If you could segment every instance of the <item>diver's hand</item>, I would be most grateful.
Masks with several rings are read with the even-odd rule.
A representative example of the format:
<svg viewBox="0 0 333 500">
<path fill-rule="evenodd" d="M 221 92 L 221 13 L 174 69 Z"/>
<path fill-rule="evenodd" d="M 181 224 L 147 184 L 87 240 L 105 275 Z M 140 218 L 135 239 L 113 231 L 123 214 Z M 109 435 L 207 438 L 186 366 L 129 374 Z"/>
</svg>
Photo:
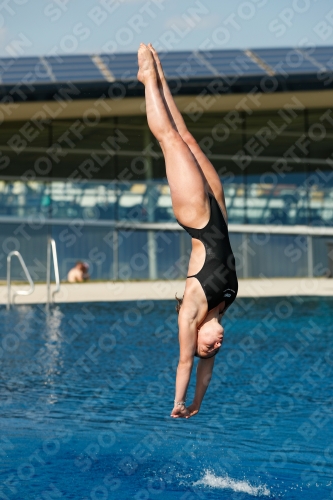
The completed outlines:
<svg viewBox="0 0 333 500">
<path fill-rule="evenodd" d="M 189 418 L 195 415 L 199 412 L 200 407 L 199 407 L 193 403 L 190 405 L 189 405 L 187 409 L 189 413 L 189 417 L 187 418 Z"/>
<path fill-rule="evenodd" d="M 173 418 L 189 418 L 190 416 L 190 414 L 188 410 L 185 406 L 176 405 L 173 409 L 170 416 Z"/>
</svg>

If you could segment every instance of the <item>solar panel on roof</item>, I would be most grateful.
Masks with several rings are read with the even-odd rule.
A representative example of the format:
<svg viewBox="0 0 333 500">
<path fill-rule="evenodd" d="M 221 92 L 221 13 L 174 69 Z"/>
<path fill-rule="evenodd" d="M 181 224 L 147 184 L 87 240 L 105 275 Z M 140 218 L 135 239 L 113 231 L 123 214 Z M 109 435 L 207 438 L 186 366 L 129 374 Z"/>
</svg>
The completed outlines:
<svg viewBox="0 0 333 500">
<path fill-rule="evenodd" d="M 27 59 L 23 58 L 19 58 L 15 59 L 11 58 L 12 59 L 2 59 L 0 62 L 0 70 L 4 70 L 15 67 L 29 68 L 32 67 L 40 62 L 40 58 Z"/>
<path fill-rule="evenodd" d="M 257 49 L 252 51 L 255 57 L 251 57 L 251 51 L 245 52 L 237 49 L 227 50 L 161 52 L 160 57 L 167 77 L 192 79 L 199 78 L 210 78 L 214 76 L 261 76 L 272 68 L 278 74 L 290 75 L 315 74 L 319 71 L 333 71 L 333 51 L 332 47 Z M 6 58 L 0 60 L 0 78 L 3 83 L 18 83 L 24 80 L 31 82 L 42 83 L 70 81 L 78 82 L 91 81 L 104 81 L 113 77 L 117 80 L 135 80 L 137 72 L 137 53 L 118 53 L 116 54 L 104 54 L 94 57 L 87 55 L 55 55 L 42 57 Z"/>
<path fill-rule="evenodd" d="M 298 74 L 307 73 L 315 73 L 318 71 L 318 67 L 308 60 L 302 52 L 293 48 L 282 48 L 278 49 L 257 49 L 252 51 L 256 55 L 278 74 L 291 74 L 300 73 Z"/>
<path fill-rule="evenodd" d="M 39 83 L 42 82 L 52 82 L 47 68 L 39 57 L 31 57 L 29 58 L 21 58 L 2 60 L 0 64 L 0 78 L 3 83 L 17 83 L 26 81 Z"/>
<path fill-rule="evenodd" d="M 19 83 L 28 85 L 40 83 L 51 83 L 52 81 L 49 76 L 43 76 L 45 77 L 39 76 L 35 77 L 33 81 L 28 79 L 25 74 L 24 76 L 16 78 L 12 76 L 8 76 L 6 75 L 1 79 L 3 84 L 19 84 Z"/>
<path fill-rule="evenodd" d="M 220 58 L 231 59 L 241 55 L 244 55 L 244 52 L 240 50 L 234 50 L 230 51 L 222 50 L 212 50 L 210 51 L 200 51 L 201 54 L 204 54 L 207 59 L 218 58 Z"/>
<path fill-rule="evenodd" d="M 57 81 L 86 81 L 90 80 L 98 81 L 105 80 L 103 75 L 90 56 L 86 55 L 79 55 L 77 56 L 65 56 L 47 57 L 45 58 L 51 69 Z"/>
<path fill-rule="evenodd" d="M 190 78 L 201 77 L 205 76 L 210 77 L 214 74 L 210 68 L 208 68 L 203 59 L 199 55 L 194 52 L 188 52 L 174 53 L 167 53 L 161 54 L 161 59 L 165 73 L 167 77 L 183 77 Z"/>
<path fill-rule="evenodd" d="M 46 56 L 45 55 L 45 59 L 50 63 L 65 63 L 69 64 L 76 63 L 91 63 L 92 59 L 90 55 L 61 55 L 56 54 L 58 55 Z"/>
<path fill-rule="evenodd" d="M 20 65 L 20 64 L 24 65 L 28 65 L 37 63 L 40 61 L 40 57 L 19 57 L 13 58 L 15 57 L 11 58 L 3 58 L 2 61 L 6 61 L 6 63 L 10 62 L 12 64 L 16 64 Z"/>
<path fill-rule="evenodd" d="M 242 74 L 251 75 L 258 75 L 266 74 L 263 68 L 262 68 L 242 51 L 238 50 L 228 51 L 221 51 L 202 52 L 203 57 L 207 60 L 208 64 L 215 69 L 216 73 L 229 76 L 236 75 L 241 76 Z"/>
<path fill-rule="evenodd" d="M 114 77 L 114 78 L 118 80 L 122 80 L 135 79 L 137 73 L 138 67 L 137 58 L 137 54 L 133 53 L 127 53 L 123 54 L 103 54 L 100 56 L 102 61 Z"/>
<path fill-rule="evenodd" d="M 333 67 L 333 51 L 332 47 L 310 47 L 308 48 L 303 48 L 302 51 L 310 58 L 314 61 L 318 63 L 318 67 L 324 70 L 325 68 L 332 71 Z"/>
</svg>

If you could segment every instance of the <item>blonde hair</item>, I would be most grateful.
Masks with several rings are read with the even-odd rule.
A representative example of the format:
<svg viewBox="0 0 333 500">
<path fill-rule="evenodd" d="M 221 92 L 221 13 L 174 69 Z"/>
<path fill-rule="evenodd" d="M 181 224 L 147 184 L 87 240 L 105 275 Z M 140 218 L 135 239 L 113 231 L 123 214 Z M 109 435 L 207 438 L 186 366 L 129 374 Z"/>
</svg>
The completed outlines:
<svg viewBox="0 0 333 500">
<path fill-rule="evenodd" d="M 182 298 L 178 298 L 176 293 L 175 298 L 177 302 L 176 307 L 175 307 L 178 314 L 179 314 L 180 309 L 182 305 L 184 296 Z"/>
</svg>

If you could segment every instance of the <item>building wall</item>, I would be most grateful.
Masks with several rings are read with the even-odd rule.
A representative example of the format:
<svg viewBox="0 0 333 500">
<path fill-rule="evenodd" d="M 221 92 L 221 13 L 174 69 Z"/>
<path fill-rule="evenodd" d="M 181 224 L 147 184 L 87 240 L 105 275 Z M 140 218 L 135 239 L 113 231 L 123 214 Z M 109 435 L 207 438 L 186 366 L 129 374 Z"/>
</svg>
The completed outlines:
<svg viewBox="0 0 333 500">
<path fill-rule="evenodd" d="M 22 255 L 34 281 L 46 281 L 46 256 L 47 240 L 50 235 L 56 242 L 61 280 L 66 280 L 67 274 L 77 260 L 87 261 L 91 278 L 95 280 L 118 281 L 148 279 L 182 279 L 186 277 L 191 245 L 190 237 L 182 230 L 157 230 L 153 231 L 137 230 L 116 230 L 110 227 L 72 225 L 34 226 L 30 227 L 26 224 L 2 224 L 0 239 L 0 280 L 6 280 L 6 255 L 13 250 L 18 250 Z M 328 276 L 333 274 L 333 237 L 255 233 L 230 233 L 230 238 L 235 258 L 238 278 L 254 278 Z M 23 281 L 25 278 L 17 259 L 12 259 L 12 279 Z"/>
<path fill-rule="evenodd" d="M 0 183 L 0 215 L 32 214 L 47 208 L 57 218 L 85 217 L 111 219 L 128 218 L 117 198 L 127 191 L 132 195 L 136 188 L 133 184 L 158 181 L 143 193 L 142 206 L 156 202 L 166 182 L 164 163 L 160 149 L 150 134 L 144 116 L 115 117 L 104 120 L 59 120 L 27 129 L 23 122 L 6 122 L 1 125 L 0 143 L 2 180 L 16 179 L 16 183 Z M 333 154 L 332 150 L 333 128 L 333 111 L 329 109 L 300 109 L 283 109 L 261 112 L 238 112 L 201 114 L 188 112 L 185 117 L 190 129 L 218 172 L 224 185 L 230 223 L 261 223 L 331 225 L 333 218 Z M 152 214 L 151 219 L 163 222 L 165 218 Z M 171 209 L 168 218 L 172 220 Z M 24 184 L 19 186 L 18 179 Z"/>
<path fill-rule="evenodd" d="M 83 259 L 90 263 L 92 279 L 184 278 L 191 241 L 183 231 L 165 231 L 165 225 L 174 220 L 161 150 L 147 128 L 146 119 L 140 116 L 112 117 L 101 120 L 88 115 L 81 119 L 57 120 L 43 124 L 18 122 L 5 122 L 1 125 L 0 146 L 0 217 L 1 235 L 0 278 L 5 278 L 5 257 L 11 249 L 18 249 L 34 273 L 36 281 L 45 279 L 46 240 L 49 235 L 56 239 L 62 280 L 76 260 Z M 298 99 L 298 105 L 269 111 L 232 111 L 224 113 L 201 113 L 192 109 L 184 113 L 188 126 L 215 167 L 223 183 L 230 224 L 265 224 L 281 226 L 306 225 L 327 227 L 333 225 L 333 111 L 329 109 L 306 109 Z M 298 235 L 270 234 L 264 241 L 261 235 L 248 233 L 231 233 L 240 277 L 324 275 L 330 265 L 330 237 L 312 237 L 310 253 L 308 239 Z M 160 224 L 159 230 L 112 230 L 113 221 Z M 19 266 L 13 262 L 14 276 L 20 277 Z"/>
</svg>

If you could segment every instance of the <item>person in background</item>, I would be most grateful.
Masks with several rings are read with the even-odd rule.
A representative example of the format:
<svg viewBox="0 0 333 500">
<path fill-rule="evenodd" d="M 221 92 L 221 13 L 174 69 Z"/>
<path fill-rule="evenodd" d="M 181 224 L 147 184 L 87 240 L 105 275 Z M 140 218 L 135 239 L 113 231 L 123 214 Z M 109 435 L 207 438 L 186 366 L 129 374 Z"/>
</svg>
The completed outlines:
<svg viewBox="0 0 333 500">
<path fill-rule="evenodd" d="M 67 278 L 69 283 L 83 282 L 89 280 L 90 277 L 88 273 L 89 269 L 89 267 L 88 263 L 82 261 L 78 261 L 75 266 L 68 273 Z"/>
</svg>

